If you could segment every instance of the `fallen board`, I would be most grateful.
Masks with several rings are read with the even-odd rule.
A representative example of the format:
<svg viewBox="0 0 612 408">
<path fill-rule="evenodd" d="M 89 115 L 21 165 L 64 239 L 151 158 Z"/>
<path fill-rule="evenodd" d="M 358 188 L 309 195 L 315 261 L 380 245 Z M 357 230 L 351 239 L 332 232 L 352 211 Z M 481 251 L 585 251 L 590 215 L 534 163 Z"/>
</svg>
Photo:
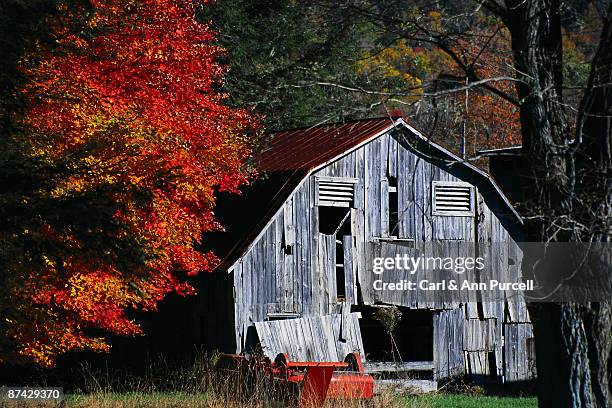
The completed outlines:
<svg viewBox="0 0 612 408">
<path fill-rule="evenodd" d="M 287 353 L 291 361 L 343 361 L 348 353 L 357 352 L 364 358 L 363 345 L 358 322 L 361 313 L 344 313 L 274 321 L 256 322 L 255 325 L 262 349 L 266 356 L 273 359 L 280 353 Z"/>
</svg>

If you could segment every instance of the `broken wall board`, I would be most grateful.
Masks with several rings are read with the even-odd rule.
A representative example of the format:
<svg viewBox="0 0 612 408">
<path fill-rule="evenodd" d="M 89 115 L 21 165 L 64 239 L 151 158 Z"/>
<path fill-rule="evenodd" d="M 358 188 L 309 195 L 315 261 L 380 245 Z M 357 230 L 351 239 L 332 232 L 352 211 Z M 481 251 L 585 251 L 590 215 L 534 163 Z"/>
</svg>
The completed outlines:
<svg viewBox="0 0 612 408">
<path fill-rule="evenodd" d="M 456 309 L 452 310 L 443 310 L 438 313 L 434 314 L 433 321 L 434 337 L 433 345 L 434 367 L 434 379 L 440 379 L 463 373 L 464 369 L 463 342 L 463 335 L 465 319 L 462 309 Z"/>
<path fill-rule="evenodd" d="M 467 319 L 464 324 L 463 341 L 464 351 L 492 351 L 496 349 L 501 340 L 499 326 L 497 319 L 487 319 L 483 320 Z"/>
<path fill-rule="evenodd" d="M 506 382 L 526 381 L 535 378 L 535 356 L 533 340 L 533 333 L 531 324 L 525 323 L 517 324 L 503 324 L 505 344 L 504 353 L 505 366 L 504 373 Z"/>
</svg>

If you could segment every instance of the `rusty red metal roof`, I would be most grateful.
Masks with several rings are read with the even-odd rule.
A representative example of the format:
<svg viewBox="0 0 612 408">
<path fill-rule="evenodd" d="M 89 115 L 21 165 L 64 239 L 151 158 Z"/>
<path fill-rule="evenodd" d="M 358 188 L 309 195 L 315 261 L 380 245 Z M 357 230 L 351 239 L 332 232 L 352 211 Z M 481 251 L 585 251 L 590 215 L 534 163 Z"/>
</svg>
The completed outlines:
<svg viewBox="0 0 612 408">
<path fill-rule="evenodd" d="M 381 117 L 383 118 L 364 119 L 356 121 L 317 126 L 307 128 L 283 131 L 271 134 L 266 142 L 266 149 L 261 152 L 259 158 L 259 168 L 265 172 L 271 172 L 297 170 L 310 170 L 342 154 L 359 145 L 375 135 L 392 126 L 396 117 Z"/>
</svg>

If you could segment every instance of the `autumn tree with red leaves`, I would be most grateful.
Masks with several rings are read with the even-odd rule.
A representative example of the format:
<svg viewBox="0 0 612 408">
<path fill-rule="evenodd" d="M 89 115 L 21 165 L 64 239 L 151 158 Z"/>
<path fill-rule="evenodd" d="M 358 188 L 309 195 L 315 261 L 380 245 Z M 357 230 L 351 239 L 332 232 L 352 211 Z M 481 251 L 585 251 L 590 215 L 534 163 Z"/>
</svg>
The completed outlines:
<svg viewBox="0 0 612 408">
<path fill-rule="evenodd" d="M 257 119 L 250 112 L 227 106 L 226 96 L 216 90 L 222 82 L 224 67 L 217 62 L 224 50 L 215 45 L 215 32 L 196 18 L 201 3 L 184 0 L 92 0 L 87 3 L 62 2 L 44 21 L 51 28 L 48 41 L 37 41 L 18 63 L 24 81 L 16 91 L 25 108 L 12 116 L 17 129 L 5 141 L 2 165 L 20 169 L 9 183 L 3 178 L 1 245 L 2 260 L 0 308 L 0 362 L 24 359 L 46 366 L 53 365 L 57 356 L 72 350 L 109 350 L 104 332 L 131 336 L 142 332 L 137 322 L 130 316 L 131 310 L 152 310 L 168 293 L 191 294 L 195 290 L 180 277 L 211 269 L 217 260 L 213 254 L 197 251 L 202 233 L 220 228 L 213 215 L 215 191 L 234 191 L 249 180 L 250 172 L 245 162 L 250 152 L 250 137 L 258 131 Z"/>
</svg>

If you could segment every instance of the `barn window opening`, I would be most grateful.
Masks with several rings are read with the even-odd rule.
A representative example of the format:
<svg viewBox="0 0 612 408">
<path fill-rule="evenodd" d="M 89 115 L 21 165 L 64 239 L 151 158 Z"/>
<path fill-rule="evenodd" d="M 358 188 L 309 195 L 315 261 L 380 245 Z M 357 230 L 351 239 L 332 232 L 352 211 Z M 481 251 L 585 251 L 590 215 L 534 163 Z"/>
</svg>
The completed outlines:
<svg viewBox="0 0 612 408">
<path fill-rule="evenodd" d="M 351 271 L 345 271 L 345 253 L 349 253 L 352 233 L 351 222 L 351 212 L 350 208 L 320 206 L 318 209 L 319 219 L 319 232 L 323 234 L 333 236 L 335 244 L 334 259 L 334 266 L 336 289 L 336 296 L 337 300 L 342 301 L 346 299 L 346 272 L 351 273 Z"/>
<path fill-rule="evenodd" d="M 350 208 L 332 207 L 324 207 L 320 206 L 318 209 L 319 231 L 320 233 L 328 235 L 334 235 L 341 230 L 346 220 L 350 218 Z"/>
<path fill-rule="evenodd" d="M 459 182 L 448 182 L 432 181 L 432 214 L 446 216 L 472 216 L 474 213 L 474 189 L 469 183 Z"/>
<path fill-rule="evenodd" d="M 394 237 L 398 237 L 398 231 L 399 217 L 398 210 L 399 206 L 398 199 L 397 178 L 392 176 L 388 176 L 388 219 L 389 235 Z"/>
</svg>

